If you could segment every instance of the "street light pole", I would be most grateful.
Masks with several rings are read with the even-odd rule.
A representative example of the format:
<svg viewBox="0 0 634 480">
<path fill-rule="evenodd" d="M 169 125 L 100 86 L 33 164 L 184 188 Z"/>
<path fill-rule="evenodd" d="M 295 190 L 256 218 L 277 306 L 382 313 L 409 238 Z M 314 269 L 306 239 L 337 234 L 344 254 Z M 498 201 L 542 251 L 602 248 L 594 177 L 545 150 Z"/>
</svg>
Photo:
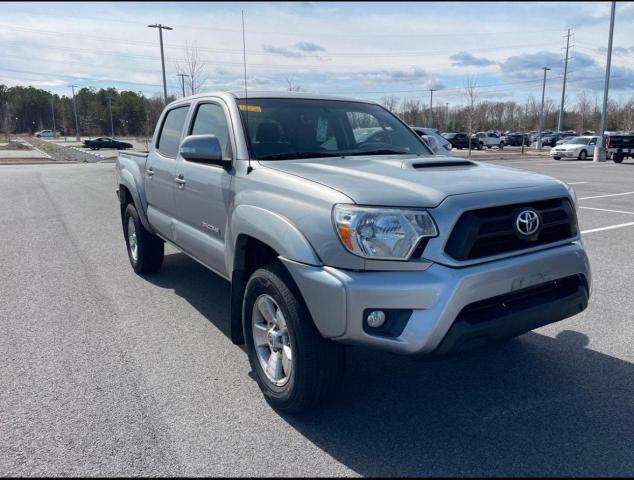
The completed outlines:
<svg viewBox="0 0 634 480">
<path fill-rule="evenodd" d="M 159 24 L 155 24 L 147 26 L 150 28 L 158 28 L 159 32 L 160 48 L 161 55 L 162 73 L 163 81 L 164 99 L 166 105 L 168 100 L 167 96 L 166 77 L 165 70 L 164 53 L 162 31 L 163 29 L 168 30 L 173 30 L 173 28 Z"/>
<path fill-rule="evenodd" d="M 446 107 L 446 111 L 445 124 L 445 130 L 448 130 L 449 120 L 449 103 L 447 102 L 445 103 Z"/>
<path fill-rule="evenodd" d="M 182 90 L 182 94 L 184 98 L 185 96 L 185 90 L 184 77 L 187 76 L 189 77 L 191 75 L 185 74 L 180 73 L 176 75 L 181 78 Z"/>
<path fill-rule="evenodd" d="M 551 69 L 548 67 L 541 67 L 544 71 L 543 83 L 542 98 L 541 102 L 540 123 L 538 137 L 537 146 L 538 150 L 542 151 L 542 136 L 544 117 L 544 105 L 545 91 L 546 77 L 547 71 Z"/>
<path fill-rule="evenodd" d="M 109 113 L 111 128 L 111 137 L 114 138 L 114 130 L 112 113 L 111 100 L 112 97 L 108 96 L 107 99 L 108 101 Z"/>
<path fill-rule="evenodd" d="M 79 126 L 77 110 L 76 103 L 74 88 L 76 87 L 75 85 L 71 85 L 72 90 L 73 102 L 73 107 L 75 120 L 76 134 L 76 141 L 78 142 L 80 141 L 80 137 Z"/>
<path fill-rule="evenodd" d="M 562 94 L 560 107 L 560 111 L 558 120 L 557 133 L 560 133 L 563 127 L 564 110 L 565 94 L 566 87 L 567 71 L 569 55 L 570 28 L 568 30 L 567 37 L 566 52 L 566 56 L 565 60 L 563 81 Z"/>
<path fill-rule="evenodd" d="M 429 120 L 429 128 L 433 128 L 433 91 L 434 93 L 435 89 L 430 89 L 430 101 Z"/>
<path fill-rule="evenodd" d="M 599 134 L 600 138 L 595 147 L 593 161 L 605 161 L 605 136 L 604 134 L 606 125 L 607 107 L 610 74 L 612 49 L 615 12 L 615 6 L 616 2 L 612 0 L 611 10 L 608 45 L 604 91 L 603 104 L 600 127 Z"/>
</svg>

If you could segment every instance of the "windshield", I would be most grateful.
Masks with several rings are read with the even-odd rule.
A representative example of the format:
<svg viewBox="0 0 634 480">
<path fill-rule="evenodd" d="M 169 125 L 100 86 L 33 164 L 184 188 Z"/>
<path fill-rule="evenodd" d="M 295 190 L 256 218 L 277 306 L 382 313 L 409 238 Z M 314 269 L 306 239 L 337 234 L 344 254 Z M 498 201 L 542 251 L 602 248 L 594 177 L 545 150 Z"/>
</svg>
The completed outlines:
<svg viewBox="0 0 634 480">
<path fill-rule="evenodd" d="M 587 144 L 589 140 L 589 138 L 579 137 L 572 139 L 565 143 L 572 144 Z"/>
<path fill-rule="evenodd" d="M 258 98 L 249 100 L 248 104 L 243 100 L 237 101 L 242 119 L 245 126 L 251 153 L 255 159 L 270 160 L 363 155 L 433 155 L 430 151 L 413 131 L 401 122 L 393 115 L 378 105 L 346 101 L 286 98 Z"/>
</svg>

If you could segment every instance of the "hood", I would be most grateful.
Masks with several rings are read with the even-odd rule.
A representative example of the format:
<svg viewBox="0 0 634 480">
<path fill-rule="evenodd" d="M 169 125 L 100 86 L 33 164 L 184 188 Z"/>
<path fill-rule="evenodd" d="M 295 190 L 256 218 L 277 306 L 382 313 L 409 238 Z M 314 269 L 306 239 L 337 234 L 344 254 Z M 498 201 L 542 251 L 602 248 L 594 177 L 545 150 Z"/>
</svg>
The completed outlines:
<svg viewBox="0 0 634 480">
<path fill-rule="evenodd" d="M 260 161 L 263 166 L 320 183 L 343 193 L 359 204 L 372 205 L 432 208 L 441 203 L 447 196 L 496 190 L 537 187 L 547 185 L 556 185 L 561 183 L 553 178 L 527 171 L 441 156 L 427 157 L 359 156 L 357 157 L 308 159 L 304 160 Z"/>
<path fill-rule="evenodd" d="M 555 147 L 553 147 L 560 151 L 565 150 L 575 150 L 588 145 L 578 144 L 571 144 L 563 143 L 565 144 L 560 144 Z"/>
</svg>

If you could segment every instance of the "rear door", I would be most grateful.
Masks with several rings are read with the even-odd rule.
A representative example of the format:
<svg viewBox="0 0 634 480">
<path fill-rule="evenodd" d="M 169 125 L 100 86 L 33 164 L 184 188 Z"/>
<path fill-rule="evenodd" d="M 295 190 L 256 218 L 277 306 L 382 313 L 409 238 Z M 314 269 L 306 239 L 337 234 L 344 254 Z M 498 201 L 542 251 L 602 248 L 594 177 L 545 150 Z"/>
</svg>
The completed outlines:
<svg viewBox="0 0 634 480">
<path fill-rule="evenodd" d="M 186 252 L 223 276 L 227 276 L 225 261 L 225 238 L 229 206 L 233 201 L 231 186 L 233 171 L 230 164 L 225 163 L 221 165 L 188 161 L 179 156 L 176 165 L 176 176 L 178 180 L 175 196 L 177 217 L 176 228 L 177 244 Z M 193 106 L 192 119 L 186 135 L 216 135 L 222 148 L 223 159 L 232 160 L 235 148 L 228 109 L 223 101 L 205 99 Z"/>
<path fill-rule="evenodd" d="M 189 105 L 172 108 L 163 115 L 159 132 L 156 138 L 156 143 L 149 156 L 146 164 L 145 185 L 148 204 L 148 218 L 151 224 L 161 235 L 170 240 L 175 240 L 175 229 L 174 218 L 176 214 L 174 194 L 176 161 L 185 123 L 189 109 Z"/>
</svg>

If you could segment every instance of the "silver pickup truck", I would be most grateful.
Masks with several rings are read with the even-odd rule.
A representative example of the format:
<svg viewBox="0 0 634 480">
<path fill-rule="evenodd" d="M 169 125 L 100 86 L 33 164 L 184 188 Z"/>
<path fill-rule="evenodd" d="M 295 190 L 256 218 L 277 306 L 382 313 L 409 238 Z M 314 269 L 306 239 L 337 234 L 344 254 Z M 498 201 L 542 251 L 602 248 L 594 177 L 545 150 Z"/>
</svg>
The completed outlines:
<svg viewBox="0 0 634 480">
<path fill-rule="evenodd" d="M 507 339 L 578 313 L 586 308 L 591 288 L 591 272 L 578 229 L 575 192 L 563 182 L 531 172 L 432 154 L 426 144 L 403 122 L 376 103 L 336 97 L 286 93 L 251 93 L 247 96 L 223 92 L 192 96 L 168 104 L 160 118 L 148 153 L 120 152 L 116 167 L 118 196 L 125 242 L 132 267 L 140 275 L 159 271 L 166 241 L 231 282 L 231 336 L 234 343 L 246 345 L 253 372 L 267 401 L 275 408 L 290 412 L 305 410 L 330 396 L 344 373 L 344 345 L 363 345 L 402 354 L 443 355 Z"/>
</svg>

